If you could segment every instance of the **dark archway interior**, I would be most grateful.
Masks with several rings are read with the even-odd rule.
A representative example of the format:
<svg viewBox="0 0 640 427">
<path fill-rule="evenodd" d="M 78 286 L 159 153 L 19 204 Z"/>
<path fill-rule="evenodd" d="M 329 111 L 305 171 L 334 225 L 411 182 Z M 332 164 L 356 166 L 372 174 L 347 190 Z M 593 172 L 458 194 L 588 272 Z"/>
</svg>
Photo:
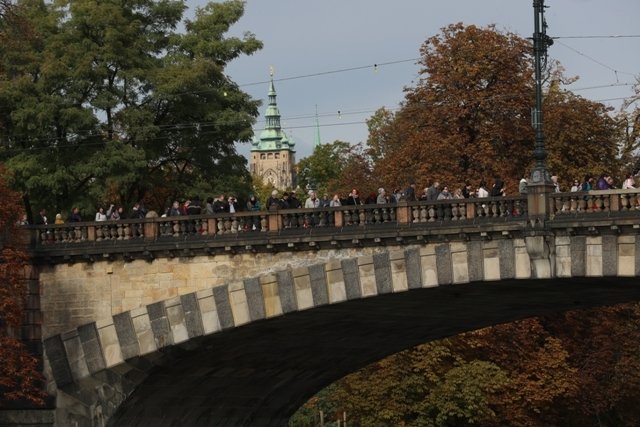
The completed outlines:
<svg viewBox="0 0 640 427">
<path fill-rule="evenodd" d="M 163 351 L 164 366 L 153 368 L 109 421 L 114 426 L 283 426 L 299 406 L 319 390 L 345 375 L 386 356 L 425 342 L 488 326 L 555 312 L 640 300 L 640 278 L 581 278 L 577 279 L 517 280 L 444 286 L 379 296 L 330 305 L 260 321 L 189 342 L 190 349 L 174 347 Z"/>
</svg>

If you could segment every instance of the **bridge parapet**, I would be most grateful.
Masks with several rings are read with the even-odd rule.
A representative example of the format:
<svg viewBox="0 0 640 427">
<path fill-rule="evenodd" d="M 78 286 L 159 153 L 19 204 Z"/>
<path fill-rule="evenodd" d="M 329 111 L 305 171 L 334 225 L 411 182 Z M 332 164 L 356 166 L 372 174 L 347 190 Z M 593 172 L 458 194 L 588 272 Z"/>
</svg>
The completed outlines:
<svg viewBox="0 0 640 427">
<path fill-rule="evenodd" d="M 503 225 L 509 230 L 523 228 L 527 215 L 527 199 L 523 197 L 501 197 L 497 198 L 446 200 L 427 202 L 403 202 L 392 205 L 368 205 L 313 209 L 296 209 L 209 215 L 170 217 L 151 216 L 147 218 L 99 222 L 88 222 L 30 227 L 33 233 L 32 244 L 36 258 L 57 262 L 94 261 L 96 257 L 134 259 L 152 259 L 159 256 L 191 256 L 195 252 L 203 254 L 293 250 L 300 249 L 306 250 L 327 247 L 374 245 L 402 242 L 406 237 L 415 242 L 430 234 L 440 236 L 455 234 L 476 233 L 479 225 L 497 224 L 498 233 L 504 231 Z"/>
</svg>

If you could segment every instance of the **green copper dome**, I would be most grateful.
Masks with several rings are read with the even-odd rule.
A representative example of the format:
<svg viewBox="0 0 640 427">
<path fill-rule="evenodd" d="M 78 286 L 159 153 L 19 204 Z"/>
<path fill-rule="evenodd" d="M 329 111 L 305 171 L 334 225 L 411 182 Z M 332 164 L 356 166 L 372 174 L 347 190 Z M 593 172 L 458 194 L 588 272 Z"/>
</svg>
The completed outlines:
<svg viewBox="0 0 640 427">
<path fill-rule="evenodd" d="M 280 122 L 280 114 L 275 97 L 277 97 L 272 77 L 270 83 L 268 97 L 268 103 L 265 114 L 265 120 L 266 122 L 264 130 L 261 132 L 259 140 L 254 138 L 251 151 L 253 152 L 260 151 L 284 150 L 293 151 L 295 143 L 289 140 L 285 132 L 282 130 Z"/>
</svg>

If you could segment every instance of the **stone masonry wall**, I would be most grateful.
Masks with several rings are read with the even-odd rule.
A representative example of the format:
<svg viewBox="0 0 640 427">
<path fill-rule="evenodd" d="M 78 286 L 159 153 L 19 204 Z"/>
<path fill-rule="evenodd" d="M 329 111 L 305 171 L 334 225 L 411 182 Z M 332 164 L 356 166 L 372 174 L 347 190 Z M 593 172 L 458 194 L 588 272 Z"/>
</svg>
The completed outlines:
<svg viewBox="0 0 640 427">
<path fill-rule="evenodd" d="M 43 339 L 87 323 L 109 319 L 114 315 L 178 296 L 230 283 L 239 282 L 248 277 L 256 277 L 266 273 L 323 263 L 333 259 L 353 258 L 388 251 L 388 247 L 310 251 L 297 253 L 287 252 L 272 254 L 265 253 L 167 258 L 158 258 L 151 261 L 136 260 L 129 262 L 121 260 L 41 266 L 40 283 L 43 319 Z"/>
</svg>

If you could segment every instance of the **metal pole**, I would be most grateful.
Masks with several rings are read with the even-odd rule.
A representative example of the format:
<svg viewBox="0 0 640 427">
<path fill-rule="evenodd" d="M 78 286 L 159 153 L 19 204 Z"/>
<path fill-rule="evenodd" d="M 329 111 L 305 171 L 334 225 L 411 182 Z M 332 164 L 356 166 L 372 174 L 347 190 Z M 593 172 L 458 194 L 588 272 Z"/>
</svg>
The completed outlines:
<svg viewBox="0 0 640 427">
<path fill-rule="evenodd" d="M 550 184 L 551 180 L 545 164 L 545 160 L 547 156 L 545 149 L 543 127 L 542 96 L 542 58 L 546 55 L 547 45 L 552 43 L 552 40 L 546 36 L 546 24 L 544 18 L 544 0 L 534 0 L 533 4 L 534 8 L 534 25 L 535 27 L 533 37 L 535 65 L 535 108 L 533 112 L 533 122 L 535 129 L 535 139 L 534 152 L 535 166 L 531 176 L 530 184 Z"/>
</svg>

